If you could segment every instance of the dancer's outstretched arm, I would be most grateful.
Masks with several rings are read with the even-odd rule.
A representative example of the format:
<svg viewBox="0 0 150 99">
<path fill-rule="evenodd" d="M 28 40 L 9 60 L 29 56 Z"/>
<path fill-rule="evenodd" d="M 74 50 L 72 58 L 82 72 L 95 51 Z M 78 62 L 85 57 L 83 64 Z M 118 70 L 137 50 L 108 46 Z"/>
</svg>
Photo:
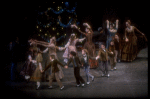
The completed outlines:
<svg viewBox="0 0 150 99">
<path fill-rule="evenodd" d="M 84 35 L 86 35 L 86 33 L 81 31 L 76 25 L 71 25 L 72 29 L 74 26 L 78 31 Z"/>
<path fill-rule="evenodd" d="M 109 28 L 109 20 L 106 20 L 107 28 L 108 30 Z"/>
<path fill-rule="evenodd" d="M 45 47 L 48 47 L 49 43 L 47 42 L 34 40 L 30 39 L 32 40 L 27 41 L 31 43 L 29 44 L 35 43 L 39 45 L 41 45 Z"/>
<path fill-rule="evenodd" d="M 77 40 L 79 41 L 77 42 L 81 42 L 85 40 L 87 38 L 85 37 Z"/>
<path fill-rule="evenodd" d="M 49 43 L 44 41 L 32 40 L 35 42 L 40 44 L 40 43 L 45 45 L 49 45 Z"/>
<path fill-rule="evenodd" d="M 48 51 L 48 48 L 47 48 L 42 52 L 45 53 Z"/>
<path fill-rule="evenodd" d="M 118 25 L 119 21 L 117 18 L 116 23 L 116 29 L 118 29 Z"/>
<path fill-rule="evenodd" d="M 45 44 L 37 42 L 36 43 L 36 44 L 41 45 L 45 47 L 49 47 L 51 45 L 49 44 Z"/>
<path fill-rule="evenodd" d="M 143 33 L 134 26 L 134 29 L 139 33 L 144 36 L 146 40 L 147 40 L 147 39 L 144 33 Z"/>
<path fill-rule="evenodd" d="M 55 46 L 55 48 L 60 51 L 66 50 L 65 49 L 65 47 L 61 47 Z"/>
</svg>

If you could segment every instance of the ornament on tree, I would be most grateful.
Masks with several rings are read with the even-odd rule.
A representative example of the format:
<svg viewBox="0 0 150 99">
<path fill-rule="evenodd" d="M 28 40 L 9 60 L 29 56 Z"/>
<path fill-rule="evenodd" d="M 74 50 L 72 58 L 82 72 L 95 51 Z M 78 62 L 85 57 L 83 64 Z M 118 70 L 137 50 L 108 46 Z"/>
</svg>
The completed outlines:
<svg viewBox="0 0 150 99">
<path fill-rule="evenodd" d="M 69 2 L 65 2 L 65 5 L 68 9 L 69 5 Z"/>
</svg>

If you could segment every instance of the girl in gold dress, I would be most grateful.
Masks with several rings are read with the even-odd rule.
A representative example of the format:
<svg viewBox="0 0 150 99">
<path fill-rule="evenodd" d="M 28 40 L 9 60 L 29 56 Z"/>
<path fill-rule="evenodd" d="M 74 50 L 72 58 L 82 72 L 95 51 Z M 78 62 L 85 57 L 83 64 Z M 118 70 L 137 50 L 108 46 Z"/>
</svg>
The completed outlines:
<svg viewBox="0 0 150 99">
<path fill-rule="evenodd" d="M 38 50 L 38 53 L 36 59 L 37 60 L 31 60 L 35 65 L 36 63 L 36 68 L 31 78 L 31 81 L 36 81 L 37 85 L 37 88 L 36 89 L 38 90 L 40 86 L 41 79 L 42 75 L 42 63 L 43 59 L 42 55 Z"/>
</svg>

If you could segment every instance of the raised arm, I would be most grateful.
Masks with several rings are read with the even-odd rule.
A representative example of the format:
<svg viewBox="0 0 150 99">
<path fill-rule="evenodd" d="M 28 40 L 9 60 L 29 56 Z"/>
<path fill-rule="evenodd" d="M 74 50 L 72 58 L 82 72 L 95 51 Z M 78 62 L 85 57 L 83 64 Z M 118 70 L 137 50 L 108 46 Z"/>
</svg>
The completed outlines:
<svg viewBox="0 0 150 99">
<path fill-rule="evenodd" d="M 126 40 L 127 36 L 126 33 L 127 35 L 127 30 L 125 28 L 125 35 L 124 35 Z"/>
<path fill-rule="evenodd" d="M 36 44 L 41 45 L 45 47 L 49 47 L 49 44 L 45 44 L 36 42 Z"/>
<path fill-rule="evenodd" d="M 76 25 L 71 25 L 72 29 L 74 26 L 81 34 L 86 35 L 86 33 L 81 31 Z"/>
<path fill-rule="evenodd" d="M 106 20 L 107 29 L 109 29 L 109 22 L 110 21 Z"/>
<path fill-rule="evenodd" d="M 118 29 L 119 20 L 117 18 L 116 23 L 116 29 Z"/>
<path fill-rule="evenodd" d="M 91 30 L 91 26 L 87 23 L 83 23 L 83 25 L 90 29 L 90 32 L 93 34 L 94 33 L 92 29 Z"/>
<path fill-rule="evenodd" d="M 86 35 L 86 33 L 81 31 L 79 28 L 76 28 L 81 34 Z"/>
</svg>

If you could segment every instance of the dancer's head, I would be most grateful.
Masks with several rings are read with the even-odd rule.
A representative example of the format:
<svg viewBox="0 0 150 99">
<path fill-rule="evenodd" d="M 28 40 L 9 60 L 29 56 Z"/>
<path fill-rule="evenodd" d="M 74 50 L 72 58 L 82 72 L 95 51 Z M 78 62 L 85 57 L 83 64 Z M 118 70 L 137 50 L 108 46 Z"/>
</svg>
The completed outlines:
<svg viewBox="0 0 150 99">
<path fill-rule="evenodd" d="M 51 60 L 55 59 L 55 55 L 53 54 L 50 55 L 50 60 Z"/>
<path fill-rule="evenodd" d="M 86 33 L 90 33 L 91 31 L 91 26 L 90 28 L 89 24 L 85 23 L 83 23 L 83 26 L 86 26 L 85 31 Z"/>
<path fill-rule="evenodd" d="M 86 27 L 85 30 L 86 33 L 90 32 L 90 28 Z"/>
<path fill-rule="evenodd" d="M 114 29 L 114 28 L 113 24 L 110 24 L 110 29 Z"/>
<path fill-rule="evenodd" d="M 114 41 L 112 40 L 110 43 L 111 47 L 112 46 L 114 45 Z"/>
<path fill-rule="evenodd" d="M 116 32 L 114 39 L 119 39 L 119 36 Z"/>
<path fill-rule="evenodd" d="M 77 36 L 73 33 L 74 34 L 71 34 L 70 38 L 71 40 L 71 44 L 73 42 L 76 37 Z"/>
<path fill-rule="evenodd" d="M 126 22 L 126 27 L 130 27 L 131 26 L 131 22 L 132 21 L 128 20 Z"/>
<path fill-rule="evenodd" d="M 76 56 L 76 52 L 72 51 L 71 50 L 70 55 L 71 58 Z"/>
<path fill-rule="evenodd" d="M 101 48 L 104 49 L 105 49 L 105 43 L 101 43 Z"/>
<path fill-rule="evenodd" d="M 56 44 L 54 43 L 56 43 L 56 39 L 55 36 L 50 39 L 50 43 Z"/>
<path fill-rule="evenodd" d="M 76 36 L 73 32 L 70 37 L 72 38 L 70 39 L 75 39 L 76 37 Z"/>
<path fill-rule="evenodd" d="M 87 49 L 82 49 L 82 55 L 88 54 L 88 53 Z"/>
</svg>

